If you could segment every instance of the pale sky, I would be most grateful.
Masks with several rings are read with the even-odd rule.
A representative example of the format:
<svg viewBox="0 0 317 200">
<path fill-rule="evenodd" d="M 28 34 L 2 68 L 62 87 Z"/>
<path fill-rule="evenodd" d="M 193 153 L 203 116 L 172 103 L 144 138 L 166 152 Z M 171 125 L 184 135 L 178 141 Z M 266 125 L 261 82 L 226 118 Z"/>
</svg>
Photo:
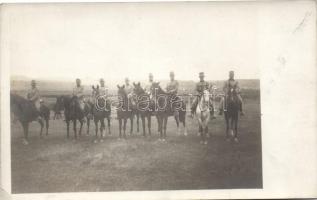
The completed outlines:
<svg viewBox="0 0 317 200">
<path fill-rule="evenodd" d="M 73 80 L 78 77 L 87 80 L 96 80 L 102 77 L 107 80 L 118 80 L 128 76 L 131 80 L 146 80 L 149 72 L 153 73 L 155 79 L 168 79 L 170 70 L 175 72 L 177 80 L 198 80 L 198 72 L 204 71 L 208 80 L 227 79 L 229 69 L 235 70 L 237 78 L 245 78 L 252 79 L 259 78 L 257 27 L 257 10 L 255 5 L 250 3 L 210 3 L 206 2 L 186 3 L 180 2 L 178 3 L 133 3 L 77 4 L 40 4 L 10 5 L 8 10 L 10 14 L 10 36 L 11 76 L 23 75 L 31 78 Z"/>
</svg>

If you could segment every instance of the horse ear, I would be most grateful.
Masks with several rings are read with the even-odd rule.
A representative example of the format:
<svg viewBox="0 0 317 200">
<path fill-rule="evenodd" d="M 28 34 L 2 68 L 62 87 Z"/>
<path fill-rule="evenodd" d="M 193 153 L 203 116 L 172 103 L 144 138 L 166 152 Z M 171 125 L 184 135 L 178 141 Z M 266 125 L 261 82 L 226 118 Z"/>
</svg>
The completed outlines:
<svg viewBox="0 0 317 200">
<path fill-rule="evenodd" d="M 97 85 L 97 89 L 99 89 L 99 85 Z"/>
<path fill-rule="evenodd" d="M 157 82 L 157 85 L 161 84 L 159 83 L 161 82 Z"/>
<path fill-rule="evenodd" d="M 117 88 L 120 89 L 120 87 L 121 86 L 117 85 Z"/>
<path fill-rule="evenodd" d="M 134 81 L 133 84 L 135 88 L 136 86 L 135 82 Z"/>
<path fill-rule="evenodd" d="M 125 87 L 125 85 L 123 85 L 122 88 L 123 90 Z"/>
<path fill-rule="evenodd" d="M 92 85 L 92 89 L 95 89 L 94 85 Z"/>
<path fill-rule="evenodd" d="M 140 86 L 140 82 L 138 82 L 138 86 Z"/>
</svg>

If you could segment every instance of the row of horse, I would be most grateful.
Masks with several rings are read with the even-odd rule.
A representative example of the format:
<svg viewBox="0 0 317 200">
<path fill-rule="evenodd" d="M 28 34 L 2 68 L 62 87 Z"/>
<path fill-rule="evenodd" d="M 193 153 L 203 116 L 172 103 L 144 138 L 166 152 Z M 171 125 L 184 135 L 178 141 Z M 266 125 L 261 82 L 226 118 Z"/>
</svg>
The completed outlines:
<svg viewBox="0 0 317 200">
<path fill-rule="evenodd" d="M 184 128 L 184 135 L 187 135 L 186 122 L 186 103 L 179 97 L 165 92 L 160 86 L 159 82 L 154 82 L 151 88 L 151 94 L 145 92 L 139 83 L 134 83 L 133 97 L 126 93 L 125 86 L 118 86 L 117 97 L 118 95 L 118 102 L 116 106 L 117 119 L 119 123 L 119 138 L 126 138 L 127 121 L 130 120 L 130 135 L 133 130 L 133 121 L 136 115 L 137 125 L 137 131 L 139 131 L 139 118 L 142 123 L 143 136 L 151 135 L 151 117 L 155 116 L 157 120 L 159 133 L 161 141 L 165 141 L 168 117 L 173 116 L 176 122 L 178 132 L 180 133 L 180 123 L 182 123 Z M 106 130 L 105 120 L 107 120 L 108 126 L 108 133 L 111 134 L 110 124 L 112 103 L 107 99 L 100 95 L 99 87 L 93 87 L 94 99 L 89 101 L 86 101 L 82 110 L 79 99 L 69 95 L 62 95 L 57 97 L 55 105 L 55 112 L 64 110 L 64 120 L 66 123 L 67 138 L 70 138 L 70 123 L 73 122 L 73 127 L 74 137 L 77 138 L 77 134 L 81 135 L 83 126 L 86 120 L 87 126 L 87 134 L 89 134 L 90 121 L 92 120 L 95 125 L 95 141 L 102 139 Z M 46 125 L 46 134 L 48 134 L 50 112 L 46 105 L 42 105 L 38 113 L 32 103 L 17 94 L 11 94 L 11 111 L 22 124 L 24 135 L 23 143 L 28 145 L 28 131 L 29 123 L 33 121 L 38 121 L 41 126 L 40 135 L 42 136 L 45 121 Z M 199 133 L 201 137 L 201 142 L 207 145 L 208 123 L 210 118 L 209 107 L 210 92 L 206 89 L 203 94 L 198 99 L 198 103 L 195 114 L 199 125 Z M 236 141 L 237 135 L 238 112 L 239 108 L 237 100 L 234 94 L 229 94 L 227 102 L 227 109 L 224 113 L 227 126 L 226 136 L 229 137 L 229 131 L 234 132 L 234 138 Z M 77 121 L 80 125 L 78 132 L 77 130 Z"/>
</svg>

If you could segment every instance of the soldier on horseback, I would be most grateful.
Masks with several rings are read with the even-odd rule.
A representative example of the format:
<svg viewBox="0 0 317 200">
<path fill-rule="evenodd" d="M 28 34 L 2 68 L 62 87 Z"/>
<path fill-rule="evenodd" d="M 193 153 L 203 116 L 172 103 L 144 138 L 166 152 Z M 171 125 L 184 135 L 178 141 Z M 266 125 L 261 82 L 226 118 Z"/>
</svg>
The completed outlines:
<svg viewBox="0 0 317 200">
<path fill-rule="evenodd" d="M 82 85 L 81 86 L 81 81 L 78 77 L 76 80 L 76 85 L 73 89 L 73 98 L 74 98 L 76 102 L 79 106 L 82 111 L 84 111 L 85 104 L 84 93 L 83 94 L 84 90 L 84 89 Z"/>
<path fill-rule="evenodd" d="M 200 80 L 196 85 L 196 91 L 198 94 L 194 100 L 192 105 L 191 108 L 191 116 L 193 116 L 195 112 L 196 108 L 198 104 L 198 100 L 200 96 L 201 97 L 205 89 L 206 90 L 210 90 L 209 83 L 204 80 L 204 72 L 200 72 L 199 74 L 199 78 Z M 210 97 L 209 101 L 210 100 L 209 106 L 210 112 L 212 118 L 215 118 L 214 114 L 214 110 Z"/>
<path fill-rule="evenodd" d="M 32 104 L 38 112 L 39 113 L 40 113 L 40 109 L 41 105 L 40 100 L 41 102 L 40 95 L 39 91 L 36 85 L 36 81 L 34 80 L 32 80 L 31 83 L 31 88 L 27 93 L 27 98 Z"/>
<path fill-rule="evenodd" d="M 219 114 L 222 115 L 223 111 L 225 111 L 227 110 L 226 103 L 224 103 L 228 100 L 226 99 L 228 96 L 228 92 L 232 89 L 235 91 L 237 96 L 239 100 L 240 108 L 240 113 L 243 117 L 244 113 L 243 110 L 243 102 L 242 98 L 240 94 L 240 89 L 238 81 L 237 82 L 234 78 L 234 71 L 230 71 L 229 74 L 229 78 L 225 83 L 223 89 L 225 95 L 224 98 L 221 99 L 220 103 Z"/>
<path fill-rule="evenodd" d="M 175 102 L 180 99 L 179 98 L 177 95 L 178 92 L 179 84 L 177 80 L 175 80 L 175 75 L 173 71 L 171 71 L 170 74 L 170 81 L 167 85 L 166 87 L 166 91 L 169 95 L 170 93 L 170 100 L 174 102 Z M 177 110 L 173 110 L 174 112 Z M 173 107 L 172 109 L 174 109 Z"/>
<path fill-rule="evenodd" d="M 145 86 L 144 91 L 148 94 L 150 95 L 151 93 L 151 89 L 153 82 L 153 75 L 151 72 L 149 75 L 149 81 Z"/>
</svg>

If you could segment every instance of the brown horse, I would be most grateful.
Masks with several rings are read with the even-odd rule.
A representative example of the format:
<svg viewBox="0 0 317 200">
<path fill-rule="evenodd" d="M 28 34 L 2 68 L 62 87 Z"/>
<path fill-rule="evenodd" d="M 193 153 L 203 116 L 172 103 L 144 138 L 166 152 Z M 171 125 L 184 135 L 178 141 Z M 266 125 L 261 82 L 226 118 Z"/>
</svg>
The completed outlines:
<svg viewBox="0 0 317 200">
<path fill-rule="evenodd" d="M 89 104 L 85 103 L 85 109 L 83 110 L 82 111 L 79 105 L 78 99 L 79 98 L 66 95 L 63 95 L 58 97 L 56 102 L 56 106 L 62 107 L 64 108 L 64 112 L 65 120 L 67 127 L 67 138 L 69 138 L 69 127 L 71 120 L 73 123 L 74 136 L 76 140 L 77 138 L 77 119 L 80 123 L 80 126 L 79 135 L 81 135 L 83 123 L 85 118 L 89 113 L 90 108 Z M 88 129 L 89 131 L 89 126 Z"/>
<path fill-rule="evenodd" d="M 122 129 L 123 131 L 123 138 L 126 138 L 126 124 L 128 119 L 130 119 L 131 125 L 130 130 L 130 134 L 132 134 L 133 128 L 133 119 L 135 111 L 132 108 L 131 98 L 128 98 L 128 96 L 125 90 L 125 86 L 124 85 L 122 86 L 117 85 L 118 89 L 118 97 L 119 103 L 117 109 L 117 118 L 119 122 L 119 138 L 122 138 Z"/>
<path fill-rule="evenodd" d="M 225 99 L 226 110 L 224 111 L 224 115 L 226 123 L 226 135 L 228 141 L 230 139 L 230 135 L 234 137 L 234 141 L 237 142 L 238 142 L 238 121 L 239 117 L 240 103 L 235 89 L 231 88 L 228 92 L 227 96 Z M 229 136 L 229 132 L 230 130 L 230 134 Z"/>
<path fill-rule="evenodd" d="M 15 119 L 17 119 L 21 124 L 23 128 L 24 135 L 23 144 L 27 145 L 28 143 L 28 139 L 29 123 L 33 121 L 38 121 L 41 127 L 40 132 L 40 137 L 42 137 L 42 133 L 44 125 L 44 119 L 46 123 L 46 135 L 48 135 L 50 111 L 47 106 L 41 104 L 40 111 L 38 111 L 33 103 L 26 99 L 16 94 L 11 93 L 10 96 L 10 104 L 11 112 L 15 115 Z"/>
<path fill-rule="evenodd" d="M 134 87 L 134 92 L 136 100 L 137 109 L 138 115 L 139 116 L 141 117 L 143 132 L 143 136 L 146 137 L 146 131 L 145 127 L 146 123 L 145 119 L 147 119 L 148 134 L 151 135 L 151 116 L 153 115 L 154 107 L 154 101 L 150 99 L 150 95 L 146 93 L 142 87 L 141 88 L 140 82 L 137 84 L 133 83 Z"/>
<path fill-rule="evenodd" d="M 95 135 L 96 137 L 94 141 L 96 144 L 98 141 L 98 131 L 99 121 L 100 123 L 100 141 L 103 142 L 103 138 L 104 138 L 103 132 L 105 129 L 105 118 L 107 118 L 108 126 L 108 133 L 110 136 L 111 132 L 110 127 L 111 109 L 111 106 L 110 101 L 106 98 L 108 97 L 100 95 L 100 92 L 98 84 L 97 87 L 92 86 L 93 91 L 94 95 L 94 103 L 90 102 L 91 107 L 91 111 L 95 125 Z"/>
<path fill-rule="evenodd" d="M 166 130 L 168 118 L 170 116 L 174 116 L 174 117 L 176 121 L 178 132 L 179 134 L 179 122 L 182 122 L 184 127 L 184 135 L 187 135 L 186 124 L 186 105 L 183 100 L 182 100 L 177 96 L 167 93 L 160 87 L 159 82 L 154 82 L 152 85 L 151 90 L 154 97 L 153 97 L 155 104 L 154 102 L 155 109 L 154 107 L 154 112 L 157 117 L 158 121 L 158 127 L 160 135 L 160 141 L 166 141 Z"/>
</svg>

